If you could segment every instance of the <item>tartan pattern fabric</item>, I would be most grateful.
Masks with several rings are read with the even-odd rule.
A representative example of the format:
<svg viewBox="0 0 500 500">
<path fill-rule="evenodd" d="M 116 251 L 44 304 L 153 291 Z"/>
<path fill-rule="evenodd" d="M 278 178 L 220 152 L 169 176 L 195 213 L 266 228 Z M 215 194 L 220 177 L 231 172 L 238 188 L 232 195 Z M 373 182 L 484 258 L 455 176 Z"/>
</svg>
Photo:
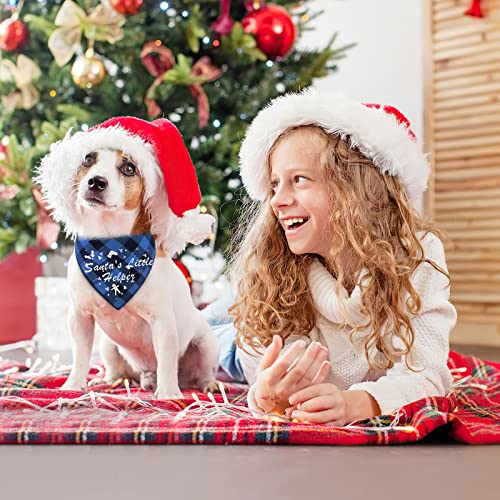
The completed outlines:
<svg viewBox="0 0 500 500">
<path fill-rule="evenodd" d="M 500 443 L 500 364 L 489 362 L 451 352 L 449 362 L 456 381 L 452 392 L 446 397 L 422 399 L 401 408 L 396 414 L 368 419 L 343 428 L 292 422 L 273 417 L 257 418 L 236 409 L 245 410 L 247 385 L 228 384 L 228 399 L 233 404 L 224 406 L 222 396 L 215 395 L 218 411 L 200 409 L 193 403 L 195 396 L 204 403 L 209 401 L 207 396 L 198 392 L 184 391 L 185 399 L 172 401 L 155 400 L 152 393 L 132 388 L 130 395 L 126 389 L 104 385 L 94 387 L 91 396 L 92 404 L 84 404 L 81 399 L 83 392 L 58 390 L 66 379 L 67 373 L 56 375 L 34 375 L 23 365 L 0 360 L 0 443 L 37 444 L 293 444 L 354 445 L 369 444 L 384 445 L 417 442 L 438 429 L 451 440 L 473 444 Z M 94 367 L 88 378 L 101 375 Z"/>
<path fill-rule="evenodd" d="M 75 255 L 81 271 L 93 288 L 109 303 L 118 311 L 131 299 L 144 283 L 152 268 L 156 254 L 155 240 L 150 232 L 145 234 L 124 236 L 115 238 L 100 238 L 88 239 L 77 237 L 75 245 Z"/>
</svg>

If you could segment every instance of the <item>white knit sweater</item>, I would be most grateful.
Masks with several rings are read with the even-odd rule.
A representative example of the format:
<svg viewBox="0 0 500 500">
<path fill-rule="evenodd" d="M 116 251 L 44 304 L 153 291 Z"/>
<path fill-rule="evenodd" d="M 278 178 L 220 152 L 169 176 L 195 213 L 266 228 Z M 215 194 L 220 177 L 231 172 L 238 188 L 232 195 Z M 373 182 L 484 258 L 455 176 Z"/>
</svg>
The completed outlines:
<svg viewBox="0 0 500 500">
<path fill-rule="evenodd" d="M 370 369 L 363 347 L 370 332 L 368 328 L 359 332 L 351 342 L 349 338 L 350 325 L 354 326 L 364 323 L 365 319 L 360 313 L 361 300 L 359 286 L 349 296 L 345 290 L 341 291 L 349 324 L 345 329 L 341 329 L 342 318 L 336 293 L 336 280 L 320 262 L 316 261 L 310 268 L 309 284 L 318 313 L 317 325 L 310 333 L 305 342 L 318 341 L 328 348 L 331 372 L 327 380 L 343 390 L 363 390 L 372 395 L 377 402 L 383 414 L 389 414 L 406 404 L 427 396 L 444 396 L 450 388 L 452 378 L 447 366 L 449 347 L 449 334 L 456 322 L 456 312 L 449 300 L 448 279 L 427 263 L 421 264 L 414 273 L 412 282 L 422 302 L 419 314 L 411 318 L 415 337 L 410 365 L 418 371 L 409 371 L 403 358 L 398 359 L 392 368 L 387 370 Z M 260 356 L 250 356 L 240 349 L 238 353 L 247 380 L 252 386 L 249 391 L 248 404 L 251 409 L 258 410 L 254 394 L 257 368 L 260 361 Z M 430 233 L 422 240 L 425 256 L 446 270 L 446 264 L 442 242 L 434 235 Z M 296 341 L 296 337 L 287 339 L 286 346 Z M 372 350 L 369 355 L 375 359 L 377 352 Z"/>
</svg>

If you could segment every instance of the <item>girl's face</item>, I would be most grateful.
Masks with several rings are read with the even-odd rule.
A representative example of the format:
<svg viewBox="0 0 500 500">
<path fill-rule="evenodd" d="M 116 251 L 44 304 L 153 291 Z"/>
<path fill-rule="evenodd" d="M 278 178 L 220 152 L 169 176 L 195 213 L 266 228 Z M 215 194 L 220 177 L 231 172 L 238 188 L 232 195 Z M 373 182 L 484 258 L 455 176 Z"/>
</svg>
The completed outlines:
<svg viewBox="0 0 500 500">
<path fill-rule="evenodd" d="M 278 218 L 283 229 L 290 249 L 295 254 L 315 253 L 327 259 L 330 245 L 329 236 L 328 219 L 331 205 L 320 166 L 320 152 L 323 145 L 321 139 L 318 134 L 306 129 L 293 132 L 288 136 L 282 139 L 272 154 L 270 160 L 271 171 L 270 176 L 273 195 L 270 202 L 274 214 Z"/>
</svg>

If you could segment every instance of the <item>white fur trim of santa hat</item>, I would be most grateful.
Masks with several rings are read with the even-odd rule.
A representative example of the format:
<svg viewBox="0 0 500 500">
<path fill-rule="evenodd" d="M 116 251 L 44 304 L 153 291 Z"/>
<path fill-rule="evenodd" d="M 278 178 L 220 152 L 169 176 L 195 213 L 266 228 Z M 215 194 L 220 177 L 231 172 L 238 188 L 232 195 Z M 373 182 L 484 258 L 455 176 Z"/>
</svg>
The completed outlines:
<svg viewBox="0 0 500 500">
<path fill-rule="evenodd" d="M 256 116 L 247 131 L 240 150 L 240 174 L 244 185 L 251 199 L 263 201 L 270 192 L 270 177 L 268 167 L 268 155 L 272 146 L 281 134 L 291 127 L 310 125 L 318 125 L 328 133 L 338 135 L 373 161 L 380 171 L 397 177 L 404 187 L 410 201 L 417 210 L 421 209 L 423 193 L 426 189 L 430 172 L 430 165 L 409 127 L 409 123 L 404 116 L 394 108 L 388 106 L 404 119 L 401 123 L 393 114 L 386 111 L 384 106 L 376 108 L 352 100 L 341 94 L 323 93 L 310 88 L 302 92 L 284 95 L 275 99 Z"/>
<path fill-rule="evenodd" d="M 88 131 L 79 131 L 73 134 L 69 129 L 64 139 L 52 145 L 49 152 L 39 164 L 34 181 L 40 185 L 49 209 L 55 221 L 62 223 L 68 236 L 74 238 L 82 224 L 83 215 L 76 205 L 76 193 L 74 187 L 75 176 L 86 155 L 97 149 L 105 149 L 120 150 L 134 159 L 144 179 L 145 187 L 145 207 L 151 218 L 151 231 L 156 237 L 157 244 L 161 245 L 169 254 L 173 255 L 183 250 L 187 242 L 195 244 L 201 243 L 210 234 L 214 220 L 212 216 L 199 213 L 199 208 L 195 207 L 185 211 L 181 217 L 176 216 L 169 206 L 162 172 L 159 166 L 153 146 L 139 137 L 117 125 L 105 128 L 94 127 Z"/>
</svg>

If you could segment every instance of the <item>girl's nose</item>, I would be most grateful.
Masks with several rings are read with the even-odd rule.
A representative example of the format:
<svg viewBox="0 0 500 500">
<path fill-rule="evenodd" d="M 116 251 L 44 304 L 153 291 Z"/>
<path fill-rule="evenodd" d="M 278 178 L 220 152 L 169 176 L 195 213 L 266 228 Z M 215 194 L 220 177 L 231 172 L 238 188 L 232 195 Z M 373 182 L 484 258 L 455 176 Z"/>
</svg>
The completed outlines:
<svg viewBox="0 0 500 500">
<path fill-rule="evenodd" d="M 280 186 L 275 192 L 271 199 L 270 204 L 273 209 L 278 209 L 282 207 L 292 205 L 294 200 L 292 193 L 284 186 Z"/>
</svg>

